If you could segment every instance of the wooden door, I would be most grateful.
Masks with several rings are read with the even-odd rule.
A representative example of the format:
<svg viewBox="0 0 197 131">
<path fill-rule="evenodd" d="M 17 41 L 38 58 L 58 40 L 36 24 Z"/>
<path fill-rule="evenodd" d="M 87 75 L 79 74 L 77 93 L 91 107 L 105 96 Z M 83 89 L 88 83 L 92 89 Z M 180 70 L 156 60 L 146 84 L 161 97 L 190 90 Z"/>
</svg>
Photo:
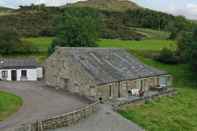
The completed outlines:
<svg viewBox="0 0 197 131">
<path fill-rule="evenodd" d="M 17 71 L 16 70 L 12 70 L 11 73 L 11 79 L 12 81 L 16 81 L 17 79 Z"/>
</svg>

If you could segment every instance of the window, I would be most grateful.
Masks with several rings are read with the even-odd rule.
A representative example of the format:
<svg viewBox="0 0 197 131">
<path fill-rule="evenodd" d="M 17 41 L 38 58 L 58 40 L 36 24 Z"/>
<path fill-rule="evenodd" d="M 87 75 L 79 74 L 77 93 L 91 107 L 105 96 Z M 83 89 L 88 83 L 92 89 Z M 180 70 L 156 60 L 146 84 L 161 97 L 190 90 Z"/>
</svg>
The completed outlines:
<svg viewBox="0 0 197 131">
<path fill-rule="evenodd" d="M 67 89 L 68 89 L 68 87 L 69 79 L 64 79 L 64 88 Z"/>
<path fill-rule="evenodd" d="M 142 79 L 140 81 L 140 88 L 141 90 L 145 87 L 144 83 L 145 85 L 145 81 L 146 80 Z"/>
<path fill-rule="evenodd" d="M 7 78 L 8 76 L 8 72 L 6 71 L 2 71 L 2 78 Z"/>
<path fill-rule="evenodd" d="M 109 85 L 109 96 L 112 97 L 112 85 Z"/>
<path fill-rule="evenodd" d="M 21 73 L 22 78 L 23 77 L 27 77 L 27 71 L 26 70 L 22 70 Z"/>
</svg>

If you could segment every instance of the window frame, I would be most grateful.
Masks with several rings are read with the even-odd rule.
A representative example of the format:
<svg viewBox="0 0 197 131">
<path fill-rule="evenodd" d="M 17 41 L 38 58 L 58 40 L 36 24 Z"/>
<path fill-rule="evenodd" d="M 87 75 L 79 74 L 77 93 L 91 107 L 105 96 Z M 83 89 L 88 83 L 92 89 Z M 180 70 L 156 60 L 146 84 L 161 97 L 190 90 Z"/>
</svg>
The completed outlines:
<svg viewBox="0 0 197 131">
<path fill-rule="evenodd" d="M 3 79 L 8 78 L 8 71 L 3 70 L 1 73 Z"/>
</svg>

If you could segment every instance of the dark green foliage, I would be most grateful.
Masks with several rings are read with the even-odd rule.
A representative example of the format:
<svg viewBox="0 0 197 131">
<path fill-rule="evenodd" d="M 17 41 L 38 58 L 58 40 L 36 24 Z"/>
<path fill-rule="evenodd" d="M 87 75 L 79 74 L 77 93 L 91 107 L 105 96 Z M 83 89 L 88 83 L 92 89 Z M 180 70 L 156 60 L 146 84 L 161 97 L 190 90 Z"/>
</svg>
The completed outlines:
<svg viewBox="0 0 197 131">
<path fill-rule="evenodd" d="M 190 21 L 185 19 L 185 17 L 181 16 L 177 16 L 175 20 L 168 23 L 167 27 L 166 25 L 166 30 L 167 30 L 171 32 L 171 34 L 169 38 L 170 39 L 176 39 L 176 38 L 180 32 L 184 31 L 191 32 L 192 30 L 195 25 L 194 23 L 190 22 Z"/>
<path fill-rule="evenodd" d="M 188 38 L 188 40 L 186 44 L 186 48 L 185 50 L 186 58 L 190 64 L 193 70 L 197 71 L 197 28 L 195 28 L 190 38 Z"/>
<path fill-rule="evenodd" d="M 159 55 L 154 57 L 156 58 L 155 59 L 160 62 L 168 64 L 177 64 L 179 61 L 179 59 L 176 55 L 175 57 L 175 53 L 171 50 L 167 48 L 163 48 Z"/>
<path fill-rule="evenodd" d="M 154 11 L 147 9 L 138 9 L 136 10 L 130 10 L 126 12 L 124 21 L 126 25 L 130 26 L 134 26 L 148 28 L 160 30 L 164 30 L 166 25 L 171 21 L 174 21 L 175 19 L 175 17 L 174 16 L 159 12 Z"/>
<path fill-rule="evenodd" d="M 58 14 L 59 16 L 59 9 L 53 8 L 45 8 L 43 7 L 39 10 L 30 10 L 30 9 L 27 11 L 24 9 L 23 8 L 16 11 L 7 15 L 0 16 L 0 28 L 7 27 L 8 27 L 11 29 L 16 30 L 16 31 L 19 35 L 27 37 L 32 36 L 52 36 L 55 34 L 54 31 L 54 19 Z M 43 8 L 45 9 L 42 9 Z"/>
<path fill-rule="evenodd" d="M 177 53 L 181 59 L 183 59 L 185 63 L 189 63 L 191 66 L 193 70 L 197 71 L 197 28 L 195 28 L 192 33 L 184 32 L 181 33 L 177 39 L 177 44 L 178 46 Z"/>
<path fill-rule="evenodd" d="M 37 49 L 30 44 L 24 43 L 23 44 L 20 37 L 16 32 L 16 31 L 6 28 L 8 29 L 6 29 L 2 28 L 4 29 L 0 29 L 0 54 L 3 55 L 7 55 L 15 53 L 23 54 L 28 53 L 32 53 L 37 52 Z"/>
<path fill-rule="evenodd" d="M 1 29 L 0 32 L 1 32 L 0 35 L 0 54 L 10 54 L 16 51 L 17 48 L 19 44 L 21 44 L 20 38 L 16 32 L 12 30 L 6 29 Z"/>
<path fill-rule="evenodd" d="M 78 10 L 77 10 L 74 8 L 69 8 L 64 12 L 63 16 L 59 17 L 58 20 L 57 31 L 57 35 L 53 43 L 49 49 L 49 54 L 53 52 L 55 47 L 57 46 L 70 47 L 94 47 L 98 46 L 96 42 L 98 39 L 99 38 L 100 26 L 99 14 L 92 9 L 83 10 L 82 8 L 78 8 Z"/>
</svg>

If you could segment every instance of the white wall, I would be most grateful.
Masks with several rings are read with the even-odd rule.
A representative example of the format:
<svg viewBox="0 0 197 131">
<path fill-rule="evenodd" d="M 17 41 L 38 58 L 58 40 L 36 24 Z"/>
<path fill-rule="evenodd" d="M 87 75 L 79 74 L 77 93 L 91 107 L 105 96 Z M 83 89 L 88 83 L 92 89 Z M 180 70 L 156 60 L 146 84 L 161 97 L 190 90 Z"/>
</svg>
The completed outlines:
<svg viewBox="0 0 197 131">
<path fill-rule="evenodd" d="M 17 70 L 17 81 L 22 81 L 21 78 L 21 72 L 22 70 L 26 70 L 27 72 L 27 79 L 23 81 L 36 81 L 39 77 L 40 79 L 43 78 L 43 70 L 40 66 L 40 68 L 30 69 L 1 69 L 0 72 L 0 79 L 2 79 L 2 71 L 7 71 L 8 73 L 8 75 L 7 80 L 10 81 L 11 81 L 11 71 L 13 70 Z"/>
<path fill-rule="evenodd" d="M 41 78 L 39 79 L 43 78 L 43 69 L 44 68 L 41 67 L 37 68 L 37 78 Z"/>
<path fill-rule="evenodd" d="M 0 79 L 2 79 L 2 71 L 6 71 L 8 72 L 8 75 L 7 80 L 11 80 L 11 70 L 7 69 L 3 69 L 3 70 L 1 68 L 0 73 Z"/>
</svg>

